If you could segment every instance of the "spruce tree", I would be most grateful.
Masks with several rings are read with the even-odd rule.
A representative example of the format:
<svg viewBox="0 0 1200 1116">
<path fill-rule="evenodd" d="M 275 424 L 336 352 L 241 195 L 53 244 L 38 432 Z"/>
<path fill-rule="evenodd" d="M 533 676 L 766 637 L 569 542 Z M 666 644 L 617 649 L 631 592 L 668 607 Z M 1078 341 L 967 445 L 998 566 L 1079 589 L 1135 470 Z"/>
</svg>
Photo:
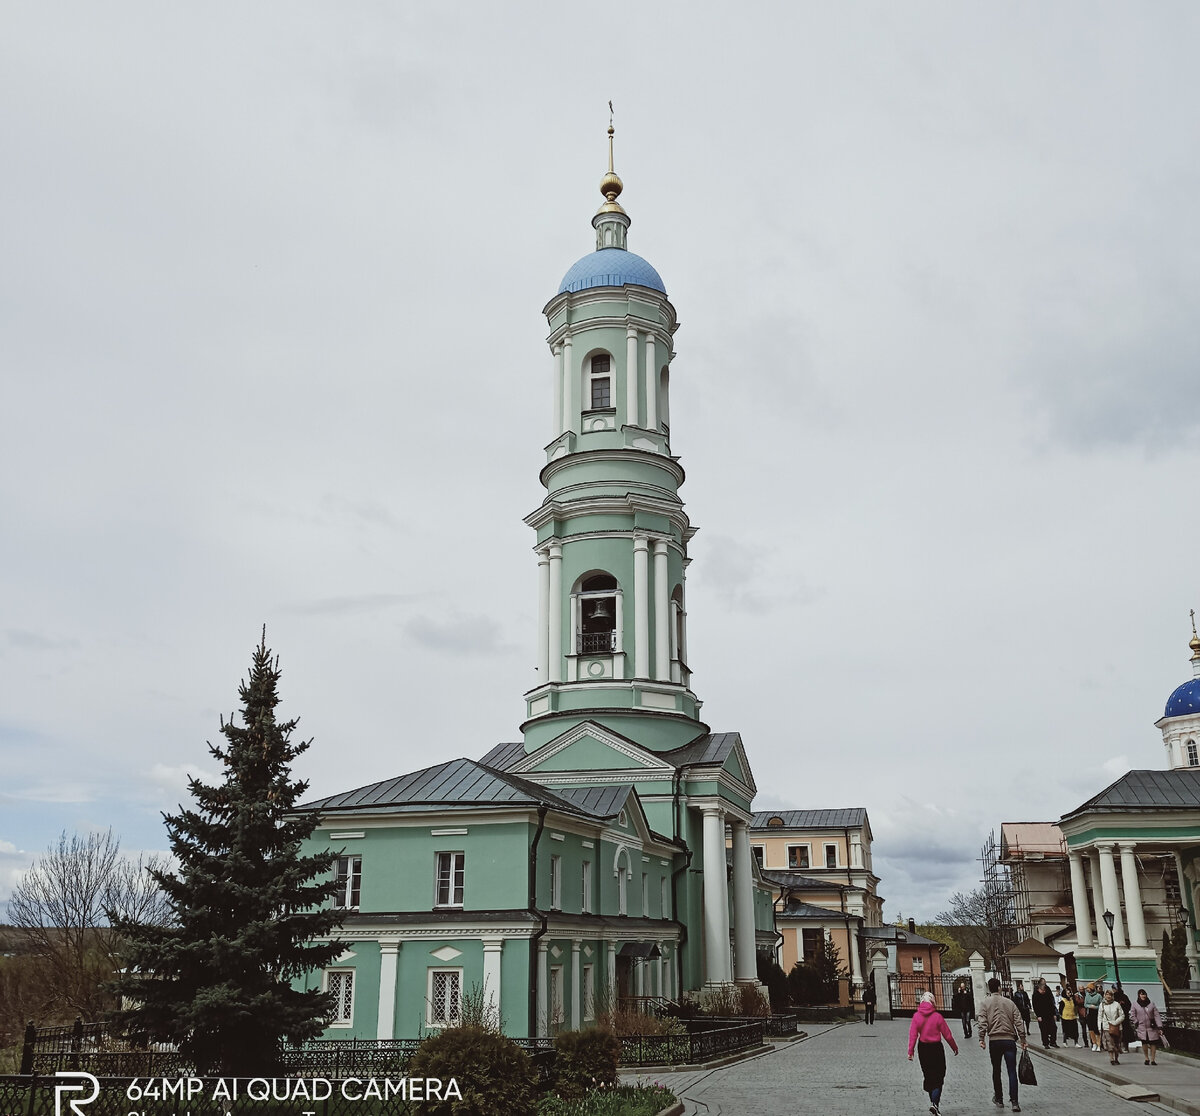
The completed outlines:
<svg viewBox="0 0 1200 1116">
<path fill-rule="evenodd" d="M 301 855 L 301 843 L 315 828 L 316 816 L 291 814 L 308 783 L 291 779 L 290 765 L 311 743 L 289 740 L 298 721 L 277 722 L 279 667 L 265 643 L 265 629 L 247 680 L 240 685 L 241 725 L 221 719 L 224 746 L 209 745 L 210 752 L 224 767 L 224 781 L 213 787 L 191 777 L 188 787 L 196 807 L 163 817 L 178 869 L 153 873 L 170 903 L 172 917 L 166 926 L 120 924 L 129 942 L 122 994 L 136 1005 L 127 1016 L 132 1031 L 154 1040 L 176 1042 L 199 1073 L 238 1076 L 267 1074 L 276 1066 L 280 1044 L 317 1037 L 331 1008 L 329 994 L 292 988 L 292 980 L 324 967 L 345 949 L 344 943 L 325 940 L 341 923 L 341 913 L 331 908 L 333 852 Z"/>
</svg>

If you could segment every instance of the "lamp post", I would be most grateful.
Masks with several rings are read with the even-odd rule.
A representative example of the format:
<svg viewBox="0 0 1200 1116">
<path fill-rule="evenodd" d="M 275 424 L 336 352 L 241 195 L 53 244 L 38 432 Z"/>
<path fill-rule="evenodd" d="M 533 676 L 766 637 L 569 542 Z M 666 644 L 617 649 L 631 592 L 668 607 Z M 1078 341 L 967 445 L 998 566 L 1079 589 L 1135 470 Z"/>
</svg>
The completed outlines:
<svg viewBox="0 0 1200 1116">
<path fill-rule="evenodd" d="M 1112 951 L 1114 966 L 1114 976 L 1117 989 L 1120 990 L 1121 986 L 1115 943 L 1115 938 L 1113 934 L 1113 930 L 1115 919 L 1113 912 L 1105 910 L 1102 916 L 1104 922 L 1109 931 L 1110 943 Z"/>
</svg>

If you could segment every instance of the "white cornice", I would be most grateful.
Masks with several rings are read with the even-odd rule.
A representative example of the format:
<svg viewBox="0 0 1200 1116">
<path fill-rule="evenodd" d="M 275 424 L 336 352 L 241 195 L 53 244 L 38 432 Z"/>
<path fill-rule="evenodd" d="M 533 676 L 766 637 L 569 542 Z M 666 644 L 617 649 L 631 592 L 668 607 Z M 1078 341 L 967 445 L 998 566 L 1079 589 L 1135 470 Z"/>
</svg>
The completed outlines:
<svg viewBox="0 0 1200 1116">
<path fill-rule="evenodd" d="M 547 342 L 551 350 L 567 336 L 576 337 L 585 333 L 605 329 L 624 330 L 633 325 L 642 333 L 653 335 L 657 345 L 662 345 L 665 349 L 670 350 L 671 344 L 671 334 L 661 323 L 635 314 L 597 316 L 562 324 L 547 336 Z"/>
<path fill-rule="evenodd" d="M 650 451 L 630 449 L 626 447 L 582 450 L 550 460 L 540 471 L 539 479 L 544 486 L 548 485 L 549 478 L 556 472 L 567 466 L 592 461 L 623 461 L 635 464 L 645 464 L 652 463 L 673 475 L 678 487 L 685 482 L 685 472 L 677 459 Z M 599 483 L 614 483 L 618 478 Z"/>
<path fill-rule="evenodd" d="M 516 765 L 507 769 L 514 774 L 524 774 L 540 767 L 542 763 L 570 747 L 585 737 L 591 737 L 632 761 L 631 771 L 637 776 L 649 770 L 673 775 L 674 769 L 652 753 L 613 734 L 594 721 L 584 721 L 558 738 L 545 744 Z"/>
</svg>

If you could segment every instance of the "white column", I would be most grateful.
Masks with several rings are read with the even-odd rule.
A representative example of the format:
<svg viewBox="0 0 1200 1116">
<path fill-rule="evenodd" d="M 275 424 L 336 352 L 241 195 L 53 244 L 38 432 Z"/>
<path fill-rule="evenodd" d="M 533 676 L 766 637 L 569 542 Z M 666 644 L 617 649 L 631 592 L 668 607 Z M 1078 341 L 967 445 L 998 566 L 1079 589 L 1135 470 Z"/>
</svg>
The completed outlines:
<svg viewBox="0 0 1200 1116">
<path fill-rule="evenodd" d="M 757 982 L 752 868 L 748 826 L 741 820 L 731 818 L 733 864 L 734 934 L 734 976 L 736 980 Z"/>
<path fill-rule="evenodd" d="M 536 1000 L 538 1017 L 536 1021 L 536 1035 L 542 1037 L 549 1034 L 549 1014 L 548 991 L 549 986 L 548 969 L 548 943 L 544 937 L 538 940 L 537 981 L 537 989 Z"/>
<path fill-rule="evenodd" d="M 538 606 L 537 681 L 540 686 L 548 681 L 549 652 L 549 618 L 550 584 L 549 556 L 546 548 L 538 549 Z"/>
<path fill-rule="evenodd" d="M 1186 877 L 1181 856 L 1178 852 L 1173 852 L 1182 903 L 1190 912 L 1196 909 L 1194 890 Z M 1185 929 L 1185 933 L 1187 945 L 1186 950 L 1189 963 L 1189 988 L 1194 988 L 1198 985 L 1193 978 L 1193 974 L 1197 971 L 1198 953 L 1195 942 L 1195 935 L 1190 926 Z"/>
<path fill-rule="evenodd" d="M 1110 937 L 1102 916 L 1105 909 L 1103 889 L 1101 880 L 1099 856 L 1097 850 L 1093 847 L 1089 853 L 1089 872 L 1092 891 L 1097 946 L 1107 947 L 1110 943 Z"/>
<path fill-rule="evenodd" d="M 856 831 L 851 834 L 850 861 L 851 867 L 857 869 L 863 868 L 861 833 Z"/>
<path fill-rule="evenodd" d="M 571 1029 L 576 1030 L 580 1029 L 582 1013 L 581 948 L 583 942 L 579 939 L 574 939 L 572 943 L 572 974 L 571 997 Z"/>
<path fill-rule="evenodd" d="M 1082 947 L 1090 947 L 1093 943 L 1090 915 L 1088 910 L 1086 887 L 1081 856 L 1078 852 L 1068 852 L 1072 897 L 1078 944 Z"/>
<path fill-rule="evenodd" d="M 649 540 L 643 535 L 634 535 L 634 598 L 635 620 L 635 649 L 634 678 L 650 678 L 649 649 L 649 574 L 648 552 Z"/>
<path fill-rule="evenodd" d="M 577 392 L 575 388 L 578 378 L 573 369 L 573 348 L 571 336 L 566 336 L 563 341 L 562 380 L 562 401 L 563 405 L 562 422 L 562 431 L 577 430 L 579 423 L 579 409 L 576 405 Z"/>
<path fill-rule="evenodd" d="M 621 590 L 615 594 L 615 616 L 614 649 L 615 653 L 623 653 L 625 649 L 624 644 L 624 607 L 623 602 L 624 594 Z"/>
<path fill-rule="evenodd" d="M 727 983 L 729 979 L 728 901 L 724 837 L 724 816 L 719 807 L 707 806 L 702 808 L 703 818 L 703 899 L 706 983 Z"/>
<path fill-rule="evenodd" d="M 667 968 L 663 942 L 659 940 L 656 944 L 659 952 L 657 971 L 657 995 L 663 998 L 667 998 L 666 983 L 666 978 Z"/>
<path fill-rule="evenodd" d="M 646 995 L 645 984 L 645 963 L 644 959 L 639 957 L 634 959 L 633 963 L 634 975 L 634 994 L 638 997 L 642 997 Z"/>
<path fill-rule="evenodd" d="M 552 440 L 557 439 L 565 428 L 562 424 L 564 414 L 563 401 L 564 376 L 563 369 L 563 345 L 560 341 L 553 348 L 555 362 L 554 367 L 554 380 L 553 391 L 554 407 L 552 423 Z"/>
<path fill-rule="evenodd" d="M 639 425 L 638 389 L 639 385 L 638 364 L 638 347 L 637 343 L 638 331 L 632 327 L 627 327 L 626 383 L 626 424 L 635 427 Z"/>
<path fill-rule="evenodd" d="M 655 658 L 655 678 L 660 681 L 670 681 L 669 591 L 668 558 L 668 545 L 665 540 L 657 539 L 654 543 Z"/>
<path fill-rule="evenodd" d="M 549 571 L 549 585 L 548 589 L 549 601 L 548 657 L 547 680 L 551 682 L 562 682 L 562 546 L 552 542 L 548 549 Z"/>
<path fill-rule="evenodd" d="M 494 1006 L 498 1023 L 502 1001 L 501 968 L 503 938 L 483 938 L 483 993 L 488 1003 Z"/>
<path fill-rule="evenodd" d="M 654 336 L 649 332 L 646 337 L 645 348 L 645 365 L 644 374 L 646 409 L 646 429 L 653 430 L 658 430 L 657 405 L 658 375 Z"/>
<path fill-rule="evenodd" d="M 609 941 L 607 945 L 607 994 L 609 1002 L 608 1006 L 610 1011 L 617 1012 L 619 999 L 616 975 L 616 957 L 617 947 L 615 942 Z"/>
<path fill-rule="evenodd" d="M 1135 842 L 1119 842 L 1121 862 L 1121 874 L 1129 936 L 1129 946 L 1145 948 L 1147 944 L 1145 923 L 1137 871 L 1137 862 L 1134 852 Z"/>
<path fill-rule="evenodd" d="M 856 921 L 852 919 L 848 927 L 848 947 L 850 955 L 850 971 L 852 988 L 862 985 L 862 975 L 859 957 L 859 948 L 858 929 Z"/>
<path fill-rule="evenodd" d="M 1114 915 L 1114 924 L 1112 930 L 1113 941 L 1117 947 L 1125 947 L 1124 930 L 1112 843 L 1097 843 L 1100 862 L 1100 872 L 1105 908 Z"/>
<path fill-rule="evenodd" d="M 669 605 L 670 609 L 669 625 L 671 666 L 670 679 L 673 683 L 682 683 L 682 678 L 679 650 L 677 645 L 678 619 L 680 611 L 678 602 L 672 598 Z"/>
<path fill-rule="evenodd" d="M 380 942 L 380 966 L 377 1023 L 377 1038 L 389 1040 L 394 1039 L 395 1006 L 398 964 L 398 954 L 401 942 Z"/>
</svg>

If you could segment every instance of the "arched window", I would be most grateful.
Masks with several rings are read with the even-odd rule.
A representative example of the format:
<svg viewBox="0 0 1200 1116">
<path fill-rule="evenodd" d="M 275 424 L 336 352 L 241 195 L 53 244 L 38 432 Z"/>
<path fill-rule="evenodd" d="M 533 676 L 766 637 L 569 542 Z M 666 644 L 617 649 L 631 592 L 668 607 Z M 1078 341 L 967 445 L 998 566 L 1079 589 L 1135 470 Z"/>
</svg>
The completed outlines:
<svg viewBox="0 0 1200 1116">
<path fill-rule="evenodd" d="M 605 353 L 597 353 L 590 358 L 589 365 L 585 410 L 605 410 L 612 409 L 612 386 L 611 357 Z"/>
<path fill-rule="evenodd" d="M 1186 747 L 1187 763 L 1189 767 L 1195 767 L 1200 766 L 1200 758 L 1195 740 L 1187 740 Z"/>
<path fill-rule="evenodd" d="M 616 579 L 607 573 L 597 573 L 584 578 L 581 582 L 578 593 L 579 611 L 578 654 L 604 654 L 614 651 L 616 644 L 617 618 L 617 595 L 618 585 Z"/>
</svg>

